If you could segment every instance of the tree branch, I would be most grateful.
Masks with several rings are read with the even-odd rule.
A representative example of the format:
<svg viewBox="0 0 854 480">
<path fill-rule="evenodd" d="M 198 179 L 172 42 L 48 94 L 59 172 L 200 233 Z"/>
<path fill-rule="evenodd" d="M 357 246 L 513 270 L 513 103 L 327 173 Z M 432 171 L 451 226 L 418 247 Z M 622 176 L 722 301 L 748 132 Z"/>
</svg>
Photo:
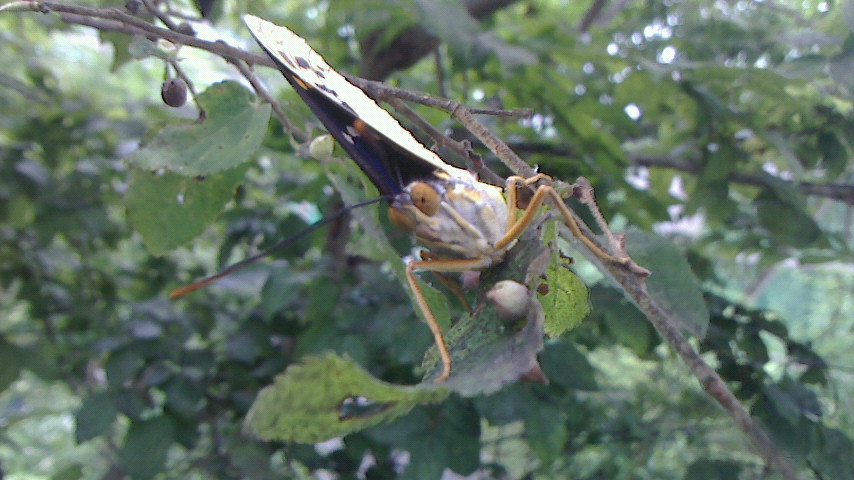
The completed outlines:
<svg viewBox="0 0 854 480">
<path fill-rule="evenodd" d="M 375 48 L 376 42 L 383 38 L 385 31 L 381 28 L 369 33 L 360 45 L 362 54 L 360 72 L 363 77 L 373 80 L 383 80 L 396 71 L 410 67 L 433 51 L 438 47 L 440 40 L 421 25 L 413 25 L 400 33 L 382 49 Z M 518 2 L 520 0 L 465 0 L 464 5 L 469 14 L 476 19 L 483 19 L 501 9 Z"/>
<path fill-rule="evenodd" d="M 806 195 L 821 197 L 851 205 L 854 205 L 854 185 L 850 184 L 817 183 L 804 181 L 799 182 L 773 178 L 774 182 L 789 183 Z M 654 168 L 668 168 L 696 175 L 701 172 L 701 167 L 692 161 L 679 159 L 665 155 L 656 156 L 655 155 L 629 155 L 631 165 Z M 516 142 L 510 145 L 514 150 L 528 154 L 544 154 L 568 157 L 578 156 L 576 152 L 569 146 L 540 143 Z M 730 182 L 766 188 L 771 188 L 772 177 L 764 173 L 734 172 L 727 177 Z"/>
<path fill-rule="evenodd" d="M 728 180 L 735 183 L 767 188 L 772 188 L 771 181 L 789 183 L 793 185 L 807 195 L 822 197 L 842 202 L 854 206 L 854 185 L 846 184 L 822 184 L 810 182 L 794 182 L 772 177 L 764 172 L 752 173 L 748 172 L 734 172 L 729 175 Z M 650 156 L 638 155 L 631 158 L 633 165 L 657 168 L 669 168 L 696 175 L 700 173 L 701 169 L 698 165 L 688 161 L 680 160 L 665 156 Z"/>
</svg>

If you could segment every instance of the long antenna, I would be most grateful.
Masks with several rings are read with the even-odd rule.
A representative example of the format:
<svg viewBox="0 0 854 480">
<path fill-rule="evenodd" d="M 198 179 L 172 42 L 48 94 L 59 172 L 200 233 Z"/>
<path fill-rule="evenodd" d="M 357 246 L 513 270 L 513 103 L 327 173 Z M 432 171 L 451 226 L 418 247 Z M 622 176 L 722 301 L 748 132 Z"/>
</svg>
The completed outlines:
<svg viewBox="0 0 854 480">
<path fill-rule="evenodd" d="M 207 286 L 247 266 L 301 238 L 311 232 L 327 224 L 345 214 L 357 208 L 373 204 L 391 198 L 388 196 L 380 196 L 380 197 L 345 207 L 330 215 L 318 221 L 292 236 L 278 242 L 272 246 L 261 252 L 229 266 L 215 274 L 193 283 L 173 290 L 170 294 L 170 299 L 174 300 Z"/>
</svg>

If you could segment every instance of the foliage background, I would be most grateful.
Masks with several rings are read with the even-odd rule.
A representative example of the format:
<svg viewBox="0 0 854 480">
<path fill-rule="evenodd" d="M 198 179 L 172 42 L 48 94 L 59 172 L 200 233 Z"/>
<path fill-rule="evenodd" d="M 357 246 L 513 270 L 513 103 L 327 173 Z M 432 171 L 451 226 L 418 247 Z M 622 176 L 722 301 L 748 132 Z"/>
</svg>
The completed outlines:
<svg viewBox="0 0 854 480">
<path fill-rule="evenodd" d="M 342 204 L 325 171 L 284 135 L 275 120 L 235 196 L 199 238 L 162 256 L 151 255 L 127 218 L 126 197 L 136 172 L 124 160 L 160 126 L 196 116 L 193 105 L 171 110 L 160 102 L 159 85 L 170 74 L 160 58 L 132 59 L 127 37 L 68 25 L 57 16 L 5 12 L 0 17 L 2 157 L 0 181 L 0 467 L 8 478 L 301 478 L 332 471 L 342 478 L 438 478 L 444 470 L 512 478 L 772 478 L 728 418 L 720 412 L 639 313 L 582 261 L 575 267 L 590 286 L 594 311 L 577 331 L 548 344 L 540 358 L 551 385 L 516 384 L 486 398 L 452 398 L 323 448 L 255 441 L 241 434 L 241 423 L 258 390 L 303 355 L 331 350 L 348 354 L 380 379 L 415 384 L 419 360 L 432 339 L 416 318 L 403 288 L 376 257 L 376 234 L 344 221 L 334 233 L 317 232 L 270 259 L 182 302 L 169 302 L 166 292 L 287 236 Z M 363 58 L 420 28 L 441 40 L 442 85 L 431 57 L 386 79 L 404 88 L 452 97 L 467 104 L 534 109 L 530 122 L 489 118 L 492 130 L 545 172 L 570 181 L 581 174 L 592 181 L 606 215 L 619 228 L 630 226 L 669 237 L 691 264 L 711 313 L 709 334 L 696 343 L 806 478 L 852 478 L 852 337 L 854 310 L 851 247 L 854 45 L 854 10 L 850 2 L 492 2 L 499 9 L 476 19 L 462 15 L 458 1 L 236 2 L 215 5 L 211 28 L 198 23 L 198 35 L 255 49 L 237 16 L 247 11 L 295 29 L 342 72 L 384 72 Z M 238 74 L 229 64 L 206 52 L 183 47 L 180 64 L 200 89 Z M 296 125 L 304 129 L 312 117 L 275 72 L 259 70 Z M 465 139 L 465 134 L 441 112 L 418 109 L 425 118 Z M 385 229 L 397 252 L 409 252 L 408 236 Z M 194 5 L 174 3 L 172 8 L 198 16 Z"/>
</svg>

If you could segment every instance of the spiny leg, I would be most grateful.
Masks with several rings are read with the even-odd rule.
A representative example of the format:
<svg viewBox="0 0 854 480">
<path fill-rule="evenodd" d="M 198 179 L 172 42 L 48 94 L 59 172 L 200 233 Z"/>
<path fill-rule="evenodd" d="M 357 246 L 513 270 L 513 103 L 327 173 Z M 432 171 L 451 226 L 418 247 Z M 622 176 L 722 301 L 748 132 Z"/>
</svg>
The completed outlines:
<svg viewBox="0 0 854 480">
<path fill-rule="evenodd" d="M 421 288 L 417 281 L 415 270 L 424 270 L 442 273 L 455 273 L 473 270 L 480 270 L 488 266 L 492 261 L 487 258 L 479 258 L 475 259 L 443 260 L 425 260 L 408 262 L 406 269 L 407 279 L 416 301 L 432 333 L 443 364 L 443 372 L 436 380 L 436 382 L 443 382 L 450 376 L 452 368 L 452 359 L 445 340 L 443 333 L 428 304 Z"/>
<path fill-rule="evenodd" d="M 496 243 L 495 248 L 502 249 L 518 238 L 536 217 L 539 208 L 547 198 L 561 213 L 572 234 L 580 241 L 595 255 L 601 259 L 624 265 L 631 263 L 631 259 L 627 257 L 622 258 L 617 257 L 606 251 L 582 232 L 572 212 L 554 188 L 548 185 L 542 185 L 538 187 L 523 215 L 519 219 L 515 219 L 517 194 L 516 189 L 518 184 L 530 185 L 540 180 L 551 178 L 544 174 L 538 174 L 533 177 L 526 179 L 522 177 L 514 176 L 508 178 L 507 183 L 508 208 L 510 217 L 508 230 L 504 237 Z"/>
</svg>

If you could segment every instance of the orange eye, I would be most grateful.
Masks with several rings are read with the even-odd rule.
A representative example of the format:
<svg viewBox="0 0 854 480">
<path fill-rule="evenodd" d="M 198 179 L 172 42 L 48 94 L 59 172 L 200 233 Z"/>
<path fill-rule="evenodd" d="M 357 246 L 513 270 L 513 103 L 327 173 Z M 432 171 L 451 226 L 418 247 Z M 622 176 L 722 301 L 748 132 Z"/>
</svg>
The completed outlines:
<svg viewBox="0 0 854 480">
<path fill-rule="evenodd" d="M 431 217 L 437 213 L 439 209 L 441 200 L 440 196 L 436 189 L 424 182 L 416 182 L 410 188 L 410 197 L 413 204 L 417 209 L 429 217 Z"/>
</svg>

